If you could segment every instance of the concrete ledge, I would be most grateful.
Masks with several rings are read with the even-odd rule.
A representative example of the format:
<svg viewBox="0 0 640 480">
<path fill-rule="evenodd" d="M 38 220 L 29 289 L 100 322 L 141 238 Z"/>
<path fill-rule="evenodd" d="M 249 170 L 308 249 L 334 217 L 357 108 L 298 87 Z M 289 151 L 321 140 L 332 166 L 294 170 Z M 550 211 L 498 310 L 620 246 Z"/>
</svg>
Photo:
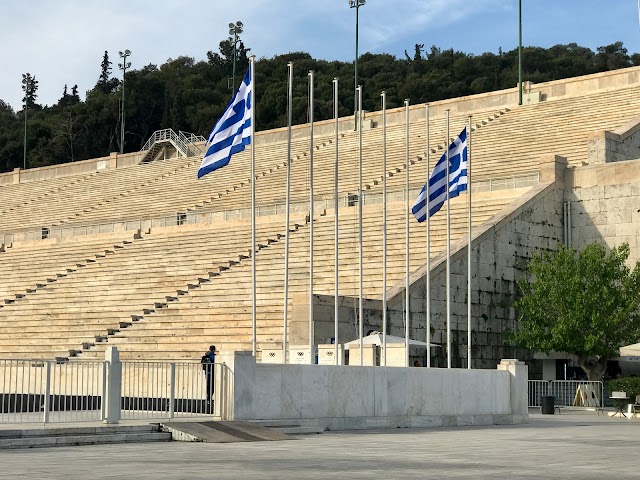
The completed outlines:
<svg viewBox="0 0 640 480">
<path fill-rule="evenodd" d="M 326 418 L 321 418 L 308 421 L 313 423 L 328 431 L 339 431 L 393 428 L 431 428 L 497 425 L 506 425 L 529 424 L 529 415 L 474 415 L 446 416 L 430 415 L 428 416 L 406 416 L 372 417 Z"/>
</svg>

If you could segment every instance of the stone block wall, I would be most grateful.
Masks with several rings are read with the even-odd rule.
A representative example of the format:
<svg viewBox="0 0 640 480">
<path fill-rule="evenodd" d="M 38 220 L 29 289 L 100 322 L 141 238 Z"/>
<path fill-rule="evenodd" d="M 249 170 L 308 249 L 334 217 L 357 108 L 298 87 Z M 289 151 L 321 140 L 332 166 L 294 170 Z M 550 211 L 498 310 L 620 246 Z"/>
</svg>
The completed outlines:
<svg viewBox="0 0 640 480">
<path fill-rule="evenodd" d="M 516 291 L 516 280 L 523 275 L 523 267 L 537 249 L 555 249 L 562 240 L 563 226 L 562 212 L 563 190 L 556 187 L 555 183 L 546 183 L 535 188 L 512 204 L 510 210 L 475 235 L 472 244 L 472 364 L 474 368 L 494 368 L 499 361 L 506 356 L 525 359 L 532 359 L 532 353 L 517 350 L 505 344 L 508 333 L 517 328 L 515 310 L 511 307 Z M 452 353 L 452 366 L 457 367 L 467 367 L 467 248 L 464 241 L 452 246 L 451 281 L 452 319 L 451 323 Z M 431 281 L 431 340 L 444 346 L 436 350 L 433 366 L 446 366 L 446 265 L 444 255 L 433 263 Z M 418 272 L 419 278 L 412 282 L 412 289 L 410 293 L 410 322 L 411 338 L 424 341 L 426 337 L 426 272 Z M 404 336 L 403 292 L 399 288 L 396 296 L 391 302 L 389 317 L 390 328 L 388 334 Z M 369 323 L 375 321 L 370 312 Z"/>
<path fill-rule="evenodd" d="M 640 159 L 601 165 L 570 169 L 567 173 L 567 192 L 564 200 L 571 202 L 572 247 L 580 249 L 592 242 L 604 242 L 609 248 L 616 247 L 625 242 L 629 243 L 631 251 L 630 264 L 635 264 L 640 258 Z"/>
<path fill-rule="evenodd" d="M 640 158 L 640 117 L 636 117 L 625 125 L 618 129 L 612 132 L 608 131 L 603 131 L 595 132 L 589 136 L 587 141 L 589 156 L 589 164 L 591 165 L 624 161 L 637 158 Z"/>
</svg>

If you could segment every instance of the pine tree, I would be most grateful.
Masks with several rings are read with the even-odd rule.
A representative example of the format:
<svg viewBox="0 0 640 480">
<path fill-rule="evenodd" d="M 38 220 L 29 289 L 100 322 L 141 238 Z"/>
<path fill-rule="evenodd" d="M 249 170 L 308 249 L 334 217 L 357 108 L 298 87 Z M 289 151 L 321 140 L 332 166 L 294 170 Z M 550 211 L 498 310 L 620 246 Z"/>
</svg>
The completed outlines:
<svg viewBox="0 0 640 480">
<path fill-rule="evenodd" d="M 32 106 L 36 105 L 37 92 L 38 86 L 38 82 L 35 77 L 30 74 L 31 73 L 27 73 L 22 75 L 22 88 L 25 93 L 23 100 L 26 104 Z"/>
<path fill-rule="evenodd" d="M 109 94 L 113 92 L 118 83 L 119 82 L 115 79 L 110 78 L 112 70 L 111 65 L 113 64 L 109 59 L 108 51 L 105 51 L 103 57 L 101 64 L 101 73 L 97 82 L 96 87 L 100 91 L 105 94 Z"/>
</svg>

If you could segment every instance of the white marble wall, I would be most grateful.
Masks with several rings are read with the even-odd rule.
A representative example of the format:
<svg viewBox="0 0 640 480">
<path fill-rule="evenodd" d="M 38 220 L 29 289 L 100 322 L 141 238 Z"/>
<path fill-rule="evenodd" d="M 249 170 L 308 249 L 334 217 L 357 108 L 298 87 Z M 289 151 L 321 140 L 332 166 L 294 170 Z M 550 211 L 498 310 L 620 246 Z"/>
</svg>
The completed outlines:
<svg viewBox="0 0 640 480">
<path fill-rule="evenodd" d="M 353 429 L 391 427 L 478 425 L 528 423 L 527 386 L 528 370 L 525 364 L 516 360 L 503 360 L 496 370 L 436 369 L 395 367 L 257 364 L 250 352 L 234 352 L 218 356 L 223 374 L 216 381 L 216 404 L 221 418 L 229 420 L 295 420 L 314 423 L 327 429 Z"/>
<path fill-rule="evenodd" d="M 511 375 L 508 371 L 478 370 L 340 366 L 275 365 L 259 364 L 256 369 L 254 401 L 256 419 L 367 418 L 438 416 L 471 416 L 511 415 Z"/>
</svg>

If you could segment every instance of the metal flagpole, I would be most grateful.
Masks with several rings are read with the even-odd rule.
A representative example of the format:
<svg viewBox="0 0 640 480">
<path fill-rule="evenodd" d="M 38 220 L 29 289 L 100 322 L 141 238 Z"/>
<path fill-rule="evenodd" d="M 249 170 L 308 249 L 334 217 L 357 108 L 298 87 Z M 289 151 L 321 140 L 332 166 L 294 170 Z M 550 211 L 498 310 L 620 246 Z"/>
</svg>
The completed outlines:
<svg viewBox="0 0 640 480">
<path fill-rule="evenodd" d="M 383 263 L 382 267 L 383 281 L 383 289 L 382 287 L 383 301 L 382 305 L 383 311 L 383 366 L 387 365 L 386 351 L 387 345 L 387 260 L 387 166 L 386 149 L 387 145 L 386 130 L 386 91 L 382 91 L 381 95 L 382 101 L 383 148 L 383 175 L 382 179 L 383 183 Z"/>
<path fill-rule="evenodd" d="M 468 150 L 467 155 L 467 185 L 468 207 L 468 286 L 467 313 L 467 353 L 468 363 L 467 368 L 471 369 L 472 362 L 471 353 L 472 342 L 471 333 L 471 322 L 472 308 L 471 300 L 472 292 L 471 288 L 472 278 L 472 198 L 471 167 L 471 147 L 472 125 L 472 117 L 470 114 L 468 122 L 468 129 L 467 146 Z"/>
<path fill-rule="evenodd" d="M 447 225 L 446 263 L 446 335 L 447 347 L 447 368 L 451 368 L 451 312 L 450 289 L 450 205 L 449 177 L 450 175 L 449 155 L 450 135 L 449 129 L 450 115 L 450 111 L 448 108 L 446 111 L 447 132 L 445 145 L 446 153 L 446 183 Z"/>
<path fill-rule="evenodd" d="M 339 177 L 338 165 L 339 153 L 338 147 L 339 131 L 339 113 L 338 92 L 339 82 L 338 78 L 334 78 L 333 82 L 334 90 L 334 109 L 335 131 L 335 153 L 334 176 L 334 245 L 335 267 L 335 275 L 334 280 L 335 286 L 334 309 L 334 337 L 335 353 L 334 351 L 336 365 L 339 365 L 339 272 L 339 268 L 338 264 L 339 260 L 339 201 L 338 183 Z"/>
<path fill-rule="evenodd" d="M 255 184 L 256 180 L 255 167 L 255 146 L 256 142 L 255 135 L 255 55 L 249 57 L 250 65 L 251 91 L 251 132 L 251 194 L 252 198 L 251 202 L 252 214 L 251 234 L 252 264 L 252 352 L 254 357 L 256 357 L 257 347 L 257 316 L 256 307 L 257 303 L 256 294 L 257 287 L 256 282 L 256 191 Z"/>
<path fill-rule="evenodd" d="M 284 302 L 284 317 L 283 340 L 283 363 L 287 364 L 287 340 L 288 318 L 288 301 L 289 279 L 289 251 L 290 229 L 290 198 L 291 164 L 291 138 L 292 116 L 292 94 L 293 72 L 293 62 L 288 62 L 288 112 L 287 135 L 287 160 L 286 189 L 286 215 L 285 246 L 285 257 Z"/>
<path fill-rule="evenodd" d="M 314 355 L 313 351 L 314 341 L 314 314 L 313 310 L 314 306 L 313 286 L 314 276 L 314 191 L 313 168 L 314 144 L 314 70 L 309 70 L 309 112 L 310 134 L 310 161 L 309 165 L 310 187 L 310 253 L 309 260 L 310 264 L 309 271 L 309 337 L 310 359 L 310 364 L 314 364 Z"/>
<path fill-rule="evenodd" d="M 430 159 L 430 144 L 429 133 L 430 113 L 429 104 L 426 104 L 425 110 L 426 122 L 426 203 L 427 207 L 426 216 L 427 229 L 426 244 L 426 250 L 427 258 L 426 263 L 427 267 L 426 282 L 426 333 L 427 353 L 426 363 L 427 369 L 431 367 L 430 349 L 431 339 L 430 331 L 431 327 L 431 283 L 430 236 L 430 219 L 429 196 Z"/>
<path fill-rule="evenodd" d="M 360 365 L 362 366 L 364 362 L 363 349 L 363 203 L 362 196 L 363 192 L 362 175 L 362 108 L 359 108 L 358 113 L 359 163 L 359 191 L 358 198 L 359 220 L 359 336 L 360 358 Z M 362 105 L 362 85 L 358 85 L 358 95 L 359 105 Z"/>
<path fill-rule="evenodd" d="M 405 109 L 406 139 L 405 150 L 406 172 L 406 260 L 406 274 L 405 297 L 406 310 L 405 333 L 405 367 L 409 367 L 409 343 L 410 321 L 410 303 L 409 299 L 410 295 L 409 288 L 410 290 L 410 225 L 409 220 L 411 211 L 410 196 L 409 192 L 410 184 L 410 174 L 409 143 L 409 99 L 405 99 Z"/>
</svg>

